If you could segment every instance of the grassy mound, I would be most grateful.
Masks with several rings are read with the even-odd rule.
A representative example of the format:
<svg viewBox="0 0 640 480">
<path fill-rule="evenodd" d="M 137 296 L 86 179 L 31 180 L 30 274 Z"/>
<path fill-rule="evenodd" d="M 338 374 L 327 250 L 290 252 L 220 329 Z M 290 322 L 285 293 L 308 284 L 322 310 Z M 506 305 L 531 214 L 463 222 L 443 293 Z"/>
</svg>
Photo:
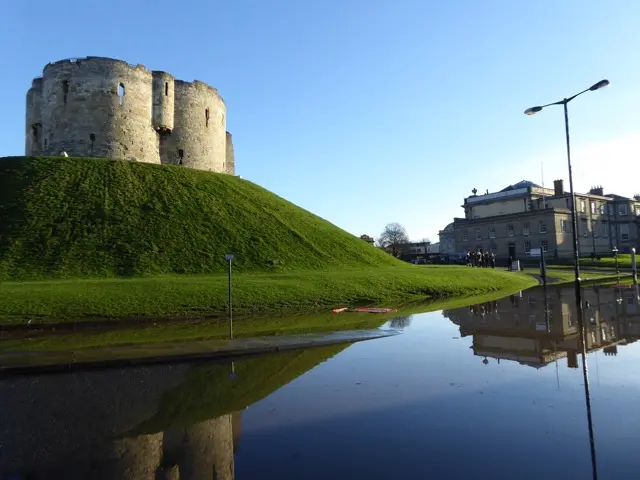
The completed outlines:
<svg viewBox="0 0 640 480">
<path fill-rule="evenodd" d="M 57 157 L 0 157 L 0 278 L 17 280 L 91 277 L 146 276 L 169 274 L 207 274 L 225 271 L 225 254 L 232 252 L 236 255 L 235 268 L 239 271 L 263 272 L 322 269 L 353 266 L 402 266 L 398 261 L 330 223 L 250 182 L 236 177 L 177 167 L 107 160 Z"/>
</svg>

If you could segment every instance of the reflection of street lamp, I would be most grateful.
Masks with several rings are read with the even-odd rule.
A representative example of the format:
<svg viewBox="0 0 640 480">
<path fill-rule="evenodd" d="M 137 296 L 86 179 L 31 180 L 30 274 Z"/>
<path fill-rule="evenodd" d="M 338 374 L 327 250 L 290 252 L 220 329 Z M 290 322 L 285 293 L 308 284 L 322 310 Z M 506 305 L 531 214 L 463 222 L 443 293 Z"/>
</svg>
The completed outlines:
<svg viewBox="0 0 640 480">
<path fill-rule="evenodd" d="M 568 103 L 580 95 L 588 91 L 594 91 L 609 85 L 609 80 L 602 80 L 587 89 L 572 96 L 556 102 L 541 106 L 537 106 L 527 109 L 524 113 L 528 115 L 532 115 L 540 111 L 547 106 L 558 105 L 562 105 L 564 110 L 566 144 L 567 150 L 567 156 L 571 201 L 571 205 L 574 263 L 576 304 L 581 334 L 581 353 L 586 405 L 588 420 L 593 475 L 597 478 L 597 470 L 595 452 L 595 446 L 591 414 L 591 406 L 587 367 L 585 333 L 582 302 L 581 297 L 581 286 L 579 260 L 579 248 L 577 230 L 576 199 L 573 187 L 572 168 L 571 164 L 570 147 L 569 122 L 568 117 Z"/>
</svg>

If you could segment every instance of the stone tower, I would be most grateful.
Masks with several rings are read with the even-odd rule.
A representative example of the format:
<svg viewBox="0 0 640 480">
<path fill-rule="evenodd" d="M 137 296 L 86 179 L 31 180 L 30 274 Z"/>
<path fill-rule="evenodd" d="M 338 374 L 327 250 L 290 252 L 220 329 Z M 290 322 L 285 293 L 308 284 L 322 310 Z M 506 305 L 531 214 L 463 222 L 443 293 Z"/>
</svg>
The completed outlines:
<svg viewBox="0 0 640 480">
<path fill-rule="evenodd" d="M 149 70 L 141 65 L 134 66 L 120 60 L 98 57 L 88 57 L 81 59 L 69 59 L 47 64 L 41 77 L 35 79 L 27 94 L 25 155 L 58 155 L 63 151 L 72 157 L 100 157 L 126 159 L 149 163 L 181 165 L 192 168 L 215 172 L 236 174 L 231 134 L 226 131 L 226 106 L 216 89 L 200 81 L 188 82 L 177 80 L 169 73 Z"/>
</svg>

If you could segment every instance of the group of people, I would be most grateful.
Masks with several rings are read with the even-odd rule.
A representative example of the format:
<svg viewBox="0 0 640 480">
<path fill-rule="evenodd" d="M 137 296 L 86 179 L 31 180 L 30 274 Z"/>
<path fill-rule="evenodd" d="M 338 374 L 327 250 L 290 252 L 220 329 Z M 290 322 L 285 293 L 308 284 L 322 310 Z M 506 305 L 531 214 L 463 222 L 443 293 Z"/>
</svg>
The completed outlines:
<svg viewBox="0 0 640 480">
<path fill-rule="evenodd" d="M 467 252 L 466 257 L 467 262 L 467 266 L 476 267 L 495 268 L 496 260 L 495 253 L 491 252 L 483 252 L 482 249 L 475 249 Z"/>
</svg>

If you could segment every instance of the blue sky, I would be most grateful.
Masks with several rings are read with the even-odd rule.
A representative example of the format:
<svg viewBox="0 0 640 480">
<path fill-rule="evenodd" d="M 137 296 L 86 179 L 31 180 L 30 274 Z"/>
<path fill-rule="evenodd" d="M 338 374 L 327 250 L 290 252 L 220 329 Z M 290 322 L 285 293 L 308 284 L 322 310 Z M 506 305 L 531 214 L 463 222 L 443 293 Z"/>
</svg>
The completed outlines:
<svg viewBox="0 0 640 480">
<path fill-rule="evenodd" d="M 567 178 L 562 109 L 555 107 L 529 118 L 522 113 L 529 106 L 560 100 L 606 77 L 612 82 L 608 88 L 582 96 L 570 105 L 575 184 L 579 191 L 601 183 L 607 192 L 629 195 L 640 192 L 637 172 L 640 147 L 640 64 L 638 60 L 640 5 L 639 1 L 547 0 L 520 2 L 509 0 L 454 0 L 439 2 L 423 0 L 331 0 L 135 1 L 126 4 L 79 1 L 20 0 L 6 4 L 0 19 L 3 67 L 0 82 L 4 96 L 0 119 L 0 155 L 24 154 L 24 94 L 46 63 L 68 57 L 109 56 L 170 72 L 182 80 L 198 79 L 217 86 L 227 105 L 228 128 L 234 136 L 237 173 L 355 234 L 378 235 L 388 221 L 404 224 L 413 240 L 428 237 L 436 241 L 438 231 L 463 211 L 459 206 L 472 189 L 495 191 L 525 178 L 540 183 L 542 161 L 546 187 L 556 178 Z"/>
</svg>

